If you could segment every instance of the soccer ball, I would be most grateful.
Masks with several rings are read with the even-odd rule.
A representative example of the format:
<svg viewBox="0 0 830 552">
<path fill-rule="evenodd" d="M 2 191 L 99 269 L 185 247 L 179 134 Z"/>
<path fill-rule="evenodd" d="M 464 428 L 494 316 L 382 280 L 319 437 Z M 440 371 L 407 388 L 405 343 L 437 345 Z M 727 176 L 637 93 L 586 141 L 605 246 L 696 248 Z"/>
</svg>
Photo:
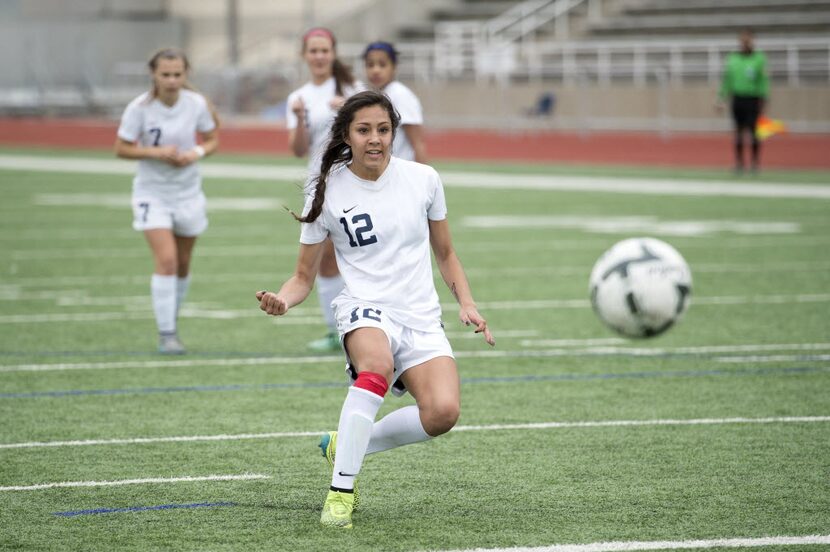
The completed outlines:
<svg viewBox="0 0 830 552">
<path fill-rule="evenodd" d="M 589 286 L 592 306 L 599 318 L 609 327 L 626 337 L 643 338 L 656 336 L 666 331 L 680 319 L 689 306 L 692 282 L 691 272 L 684 258 L 669 244 L 654 238 L 644 237 L 627 239 L 617 243 L 608 250 L 597 260 L 590 275 Z"/>
</svg>

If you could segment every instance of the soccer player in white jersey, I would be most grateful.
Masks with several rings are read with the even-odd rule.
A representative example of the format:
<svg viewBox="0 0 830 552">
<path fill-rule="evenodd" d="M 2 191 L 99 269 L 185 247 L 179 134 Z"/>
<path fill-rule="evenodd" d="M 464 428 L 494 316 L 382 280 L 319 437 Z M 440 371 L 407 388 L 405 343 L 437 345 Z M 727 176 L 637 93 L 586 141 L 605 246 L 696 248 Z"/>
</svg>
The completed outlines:
<svg viewBox="0 0 830 552">
<path fill-rule="evenodd" d="M 336 39 L 330 30 L 323 28 L 312 28 L 302 36 L 302 55 L 309 69 L 311 80 L 288 96 L 286 123 L 289 133 L 289 146 L 296 157 L 308 156 L 309 185 L 319 173 L 321 158 L 333 119 L 346 98 L 363 88 L 362 84 L 355 81 L 350 69 L 336 57 Z M 333 309 L 331 303 L 343 288 L 343 281 L 337 266 L 333 247 L 327 243 L 316 282 L 319 301 L 328 330 L 326 336 L 308 343 L 310 349 L 319 352 L 335 351 L 340 349 Z"/>
<path fill-rule="evenodd" d="M 496 344 L 485 319 L 479 314 L 462 266 L 451 241 L 443 187 L 438 173 L 432 167 L 392 157 L 392 145 L 399 118 L 388 97 L 375 91 L 363 91 L 348 99 L 335 118 L 313 194 L 307 198 L 303 213 L 299 255 L 294 274 L 276 292 L 260 291 L 255 294 L 262 310 L 271 315 L 282 315 L 309 296 L 322 255 L 324 239 L 332 239 L 346 287 L 335 301 L 338 330 L 347 361 L 347 369 L 352 381 L 342 407 L 337 432 L 330 432 L 321 439 L 321 449 L 333 468 L 332 482 L 323 507 L 321 522 L 330 527 L 351 528 L 356 499 L 355 482 L 365 455 L 423 441 L 451 430 L 460 414 L 460 381 L 453 353 L 444 332 L 438 295 L 433 282 L 430 246 L 443 279 L 458 302 L 461 323 L 474 326 L 490 345 Z M 399 408 L 375 423 L 375 417 L 390 386 L 397 395 L 409 391 L 418 405 Z"/>
<path fill-rule="evenodd" d="M 190 280 L 189 267 L 196 238 L 207 228 L 206 201 L 202 188 L 197 160 L 214 152 L 218 145 L 218 121 L 211 106 L 205 97 L 191 89 L 187 82 L 189 63 L 184 53 L 179 50 L 166 48 L 157 52 L 148 62 L 153 84 L 152 89 L 135 98 L 124 111 L 118 131 L 115 149 L 117 157 L 139 160 L 132 191 L 133 229 L 143 232 L 152 252 L 155 266 L 151 281 L 151 295 L 159 337 L 159 352 L 166 354 L 183 354 L 185 350 L 177 334 L 177 315 L 188 289 Z M 201 145 L 197 144 L 197 134 L 201 139 Z"/>
<path fill-rule="evenodd" d="M 396 80 L 397 58 L 398 54 L 393 45 L 387 42 L 378 41 L 369 44 L 364 51 L 363 58 L 368 82 L 374 89 L 382 92 L 388 96 L 400 116 L 400 124 L 403 132 L 398 131 L 395 137 L 392 154 L 397 157 L 422 163 L 427 163 L 425 146 L 423 136 L 423 113 L 421 104 L 418 98 L 408 87 Z"/>
</svg>

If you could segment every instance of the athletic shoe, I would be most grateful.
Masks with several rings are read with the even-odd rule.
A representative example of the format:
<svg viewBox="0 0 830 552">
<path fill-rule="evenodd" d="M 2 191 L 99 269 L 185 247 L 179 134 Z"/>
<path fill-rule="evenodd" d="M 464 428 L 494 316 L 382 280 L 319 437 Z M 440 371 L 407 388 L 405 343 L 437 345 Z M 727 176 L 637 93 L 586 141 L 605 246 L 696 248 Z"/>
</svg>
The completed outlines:
<svg viewBox="0 0 830 552">
<path fill-rule="evenodd" d="M 167 355 L 181 355 L 186 353 L 186 350 L 176 334 L 160 334 L 159 339 L 159 344 L 158 349 L 159 353 Z"/>
<path fill-rule="evenodd" d="M 347 529 L 352 529 L 352 513 L 354 509 L 354 494 L 329 490 L 321 515 L 321 523 L 326 526 Z"/>
<path fill-rule="evenodd" d="M 322 456 L 326 458 L 330 468 L 334 469 L 334 464 L 336 452 L 337 432 L 335 431 L 331 431 L 321 436 L 319 447 L 321 451 Z M 353 510 L 357 510 L 360 503 L 359 493 L 356 478 L 354 482 L 353 506 Z"/>
<path fill-rule="evenodd" d="M 339 337 L 336 332 L 330 332 L 325 337 L 309 342 L 307 345 L 308 349 L 315 352 L 336 352 L 341 351 L 341 347 Z"/>
</svg>

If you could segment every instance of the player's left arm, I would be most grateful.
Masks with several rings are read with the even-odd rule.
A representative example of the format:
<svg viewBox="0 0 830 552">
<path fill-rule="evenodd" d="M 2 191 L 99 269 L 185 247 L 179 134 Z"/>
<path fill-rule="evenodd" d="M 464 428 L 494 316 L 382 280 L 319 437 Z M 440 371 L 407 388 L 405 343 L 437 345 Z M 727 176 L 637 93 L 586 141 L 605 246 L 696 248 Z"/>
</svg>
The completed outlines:
<svg viewBox="0 0 830 552">
<path fill-rule="evenodd" d="M 200 144 L 189 150 L 181 153 L 179 157 L 180 166 L 185 166 L 197 161 L 203 157 L 207 156 L 215 152 L 219 144 L 219 138 L 218 127 L 209 131 L 197 133 L 201 140 Z"/>
<path fill-rule="evenodd" d="M 495 341 L 485 319 L 478 311 L 472 296 L 470 287 L 462 265 L 455 251 L 452 243 L 448 221 L 444 220 L 429 220 L 430 241 L 437 265 L 445 282 L 460 306 L 459 318 L 466 325 L 476 325 L 475 332 L 483 334 L 487 343 L 494 347 Z"/>
</svg>

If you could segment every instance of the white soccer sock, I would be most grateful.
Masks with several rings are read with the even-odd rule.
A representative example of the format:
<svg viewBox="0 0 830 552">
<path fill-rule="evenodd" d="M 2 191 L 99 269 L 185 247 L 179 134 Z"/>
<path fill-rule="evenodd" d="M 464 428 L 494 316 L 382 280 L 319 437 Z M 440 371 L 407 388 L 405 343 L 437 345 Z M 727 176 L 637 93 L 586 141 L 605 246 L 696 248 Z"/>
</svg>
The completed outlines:
<svg viewBox="0 0 830 552">
<path fill-rule="evenodd" d="M 338 426 L 337 445 L 331 487 L 343 489 L 354 489 L 354 477 L 359 473 L 372 432 L 372 426 L 378 410 L 383 402 L 383 398 L 375 393 L 364 389 L 351 386 L 343 405 Z"/>
<path fill-rule="evenodd" d="M 186 297 L 189 288 L 190 280 L 190 275 L 183 277 L 177 277 L 176 284 L 176 314 L 178 315 L 180 309 Z"/>
<path fill-rule="evenodd" d="M 421 422 L 418 406 L 412 405 L 393 411 L 374 424 L 370 441 L 367 450 L 367 455 L 414 443 L 425 441 L 431 438 L 425 431 Z"/>
<path fill-rule="evenodd" d="M 177 277 L 174 275 L 165 275 L 153 274 L 151 281 L 151 295 L 155 317 L 159 333 L 175 333 L 176 329 L 176 283 Z"/>
<path fill-rule="evenodd" d="M 337 325 L 333 308 L 331 306 L 332 301 L 338 296 L 344 287 L 344 282 L 340 274 L 332 277 L 324 277 L 318 275 L 316 280 L 318 297 L 325 321 L 328 327 L 330 332 L 336 332 Z"/>
</svg>

